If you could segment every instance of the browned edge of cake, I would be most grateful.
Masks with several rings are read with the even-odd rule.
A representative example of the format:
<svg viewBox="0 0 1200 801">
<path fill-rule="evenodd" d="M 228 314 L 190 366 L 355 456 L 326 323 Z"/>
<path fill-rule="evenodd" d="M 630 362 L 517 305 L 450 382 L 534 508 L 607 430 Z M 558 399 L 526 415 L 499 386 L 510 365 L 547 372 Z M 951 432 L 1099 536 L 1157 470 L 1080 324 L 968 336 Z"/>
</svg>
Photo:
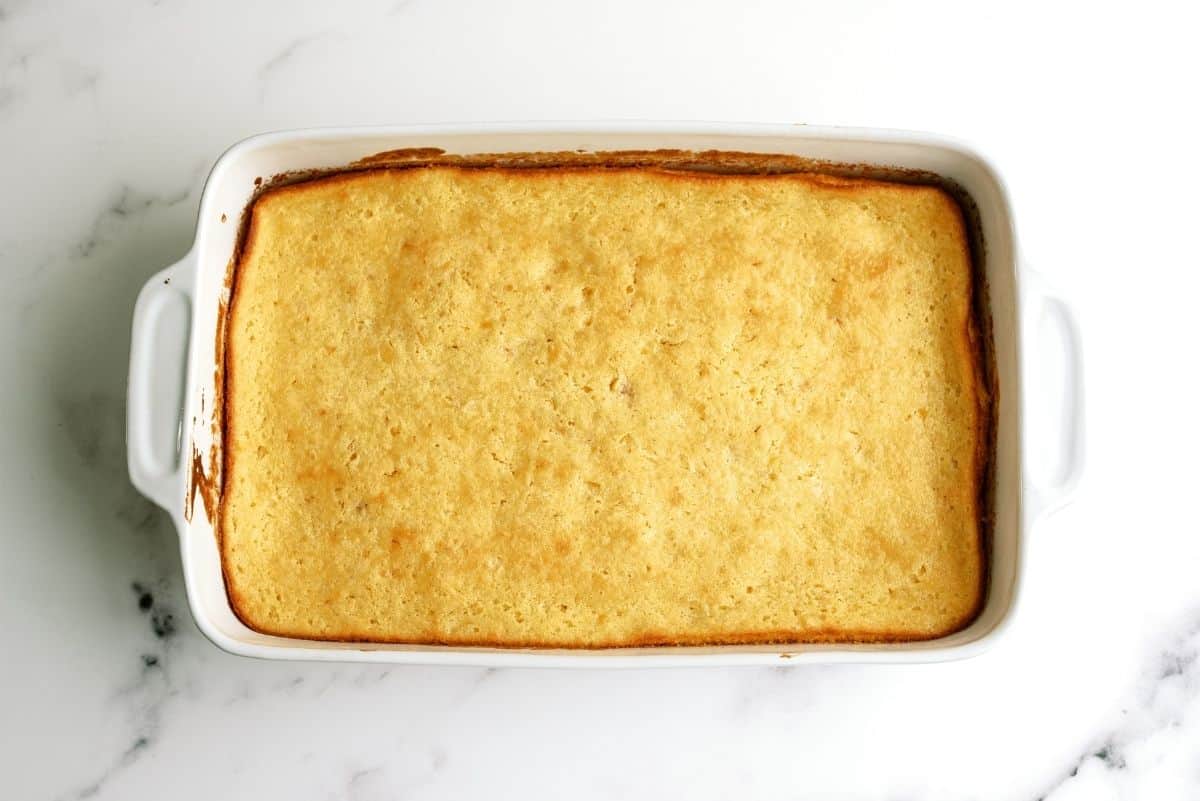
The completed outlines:
<svg viewBox="0 0 1200 801">
<path fill-rule="evenodd" d="M 214 425 L 220 428 L 222 444 L 230 441 L 235 383 L 231 369 L 232 338 L 227 335 L 238 305 L 238 273 L 256 238 L 254 210 L 260 197 L 302 184 L 340 180 L 357 173 L 441 167 L 496 170 L 515 174 L 532 171 L 651 171 L 666 174 L 768 176 L 805 175 L 826 186 L 853 187 L 881 183 L 932 186 L 944 192 L 957 210 L 966 237 L 970 266 L 970 314 L 963 334 L 966 351 L 974 368 L 978 416 L 975 441 L 977 544 L 981 570 L 974 608 L 941 631 L 931 633 L 906 631 L 870 632 L 830 629 L 813 632 L 800 641 L 789 631 L 730 633 L 717 637 L 688 637 L 653 632 L 617 641 L 570 645 L 532 639 L 496 641 L 483 638 L 391 638 L 362 634 L 333 637 L 257 626 L 243 614 L 241 600 L 229 577 L 222 533 L 227 509 L 221 498 L 234 479 L 231 448 L 221 447 L 214 525 L 226 593 L 235 616 L 250 629 L 263 634 L 316 641 L 470 647 L 594 650 L 663 646 L 897 643 L 936 640 L 967 628 L 981 613 L 989 596 L 995 496 L 994 477 L 999 391 L 993 344 L 991 314 L 985 268 L 986 250 L 978 208 L 968 193 L 956 183 L 931 172 L 873 165 L 829 162 L 788 155 L 709 150 L 700 152 L 677 150 L 474 154 L 466 156 L 445 154 L 440 148 L 412 148 L 380 152 L 339 168 L 292 171 L 254 180 L 256 188 L 241 215 L 234 252 L 227 268 L 228 304 L 220 308 L 215 348 L 220 357 L 215 372 L 219 381 L 214 404 Z"/>
</svg>

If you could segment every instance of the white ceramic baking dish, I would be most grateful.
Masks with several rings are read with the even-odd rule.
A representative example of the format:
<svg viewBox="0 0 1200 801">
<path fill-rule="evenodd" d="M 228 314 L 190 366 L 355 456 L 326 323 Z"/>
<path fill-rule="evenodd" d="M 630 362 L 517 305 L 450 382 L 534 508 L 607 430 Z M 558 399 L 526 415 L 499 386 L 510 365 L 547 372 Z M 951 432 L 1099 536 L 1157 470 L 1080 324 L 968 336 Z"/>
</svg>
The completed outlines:
<svg viewBox="0 0 1200 801">
<path fill-rule="evenodd" d="M 1011 618 L 1018 590 L 1026 534 L 1036 518 L 1066 501 L 1078 483 L 1083 457 L 1081 356 L 1078 330 L 1068 306 L 1019 264 L 1013 220 L 1003 184 L 995 170 L 975 151 L 955 141 L 919 133 L 803 126 L 653 123 L 502 124 L 309 130 L 258 135 L 233 146 L 215 164 L 204 189 L 194 245 L 187 255 L 149 280 L 138 297 L 133 321 L 127 426 L 129 469 L 134 486 L 170 513 L 179 532 L 188 599 L 199 628 L 218 646 L 233 653 L 267 658 L 504 666 L 583 666 L 590 667 L 939 661 L 975 655 L 997 639 Z M 990 545 L 990 574 L 985 607 L 969 628 L 940 639 L 917 643 L 636 648 L 608 650 L 527 650 L 321 642 L 268 636 L 249 629 L 233 614 L 226 593 L 213 525 L 198 501 L 192 515 L 184 514 L 194 453 L 207 454 L 213 439 L 212 413 L 216 356 L 214 346 L 227 269 L 236 244 L 239 220 L 260 179 L 291 171 L 335 168 L 383 151 L 434 147 L 450 154 L 678 149 L 788 154 L 823 161 L 925 171 L 953 181 L 971 197 L 979 212 L 999 397 L 994 471 L 995 522 Z M 1062 415 L 1053 425 L 1061 468 L 1050 485 L 1030 481 L 1026 348 L 1036 324 L 1049 317 L 1057 326 L 1066 357 L 1061 377 Z"/>
</svg>

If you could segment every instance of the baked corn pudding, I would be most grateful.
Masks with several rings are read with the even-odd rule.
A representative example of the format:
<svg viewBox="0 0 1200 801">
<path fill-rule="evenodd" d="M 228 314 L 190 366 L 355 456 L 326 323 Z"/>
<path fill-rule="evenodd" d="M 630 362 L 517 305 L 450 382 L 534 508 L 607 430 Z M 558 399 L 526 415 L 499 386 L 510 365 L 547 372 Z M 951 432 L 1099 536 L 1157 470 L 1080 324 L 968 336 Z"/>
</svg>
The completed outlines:
<svg viewBox="0 0 1200 801">
<path fill-rule="evenodd" d="M 221 555 L 229 594 L 238 617 L 260 632 L 311 639 L 569 648 L 680 644 L 906 640 L 935 638 L 966 626 L 980 608 L 985 574 L 981 504 L 989 410 L 973 308 L 972 264 L 961 209 L 942 188 L 812 174 L 736 175 L 640 168 L 475 168 L 428 166 L 347 172 L 267 190 L 254 202 L 234 277 L 225 348 L 224 484 L 219 506 Z"/>
</svg>

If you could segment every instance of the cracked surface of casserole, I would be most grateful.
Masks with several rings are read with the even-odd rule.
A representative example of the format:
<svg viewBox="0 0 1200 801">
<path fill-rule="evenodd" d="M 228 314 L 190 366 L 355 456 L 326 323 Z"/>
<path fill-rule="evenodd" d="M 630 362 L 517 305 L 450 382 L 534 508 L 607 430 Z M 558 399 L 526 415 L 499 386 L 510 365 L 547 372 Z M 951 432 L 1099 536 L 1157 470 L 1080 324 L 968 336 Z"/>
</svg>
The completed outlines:
<svg viewBox="0 0 1200 801">
<path fill-rule="evenodd" d="M 721 175 L 634 169 L 475 169 L 428 167 L 346 173 L 266 191 L 255 203 L 236 272 L 226 352 L 225 480 L 219 515 L 223 566 L 234 610 L 254 630 L 304 638 L 510 646 L 597 647 L 652 644 L 905 640 L 937 637 L 967 625 L 980 607 L 984 573 L 980 506 L 987 406 L 973 330 L 971 259 L 959 207 L 939 188 L 813 175 Z"/>
</svg>

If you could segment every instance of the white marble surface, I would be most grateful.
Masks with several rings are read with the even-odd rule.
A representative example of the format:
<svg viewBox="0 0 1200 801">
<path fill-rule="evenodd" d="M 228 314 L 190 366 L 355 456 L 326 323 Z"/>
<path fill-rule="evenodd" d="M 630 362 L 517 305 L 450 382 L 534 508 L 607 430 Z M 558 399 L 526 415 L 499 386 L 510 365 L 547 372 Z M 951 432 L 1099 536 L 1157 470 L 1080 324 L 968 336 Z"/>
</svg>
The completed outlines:
<svg viewBox="0 0 1200 801">
<path fill-rule="evenodd" d="M 0 453 L 0 786 L 0 797 L 16 799 L 287 799 L 500 798 L 1183 799 L 1200 798 L 1200 535 L 1196 512 L 1195 314 L 1198 277 L 1194 23 L 1173 6 L 1144 2 L 1122 12 L 1012 5 L 741 4 L 361 2 L 356 5 L 115 0 L 107 4 L 2 1 L 0 10 L 0 415 L 6 434 Z M 557 118 L 656 118 L 818 122 L 927 129 L 969 138 L 987 151 L 1009 178 L 1026 256 L 1077 302 L 1088 348 L 1089 471 L 1078 502 L 1032 531 L 1026 594 L 1013 635 L 984 657 L 950 665 L 605 672 L 384 668 L 254 662 L 219 653 L 193 627 L 184 600 L 175 536 L 166 517 L 132 490 L 125 475 L 122 415 L 131 305 L 142 282 L 188 249 L 203 175 L 225 146 L 256 131 L 309 125 Z"/>
</svg>

